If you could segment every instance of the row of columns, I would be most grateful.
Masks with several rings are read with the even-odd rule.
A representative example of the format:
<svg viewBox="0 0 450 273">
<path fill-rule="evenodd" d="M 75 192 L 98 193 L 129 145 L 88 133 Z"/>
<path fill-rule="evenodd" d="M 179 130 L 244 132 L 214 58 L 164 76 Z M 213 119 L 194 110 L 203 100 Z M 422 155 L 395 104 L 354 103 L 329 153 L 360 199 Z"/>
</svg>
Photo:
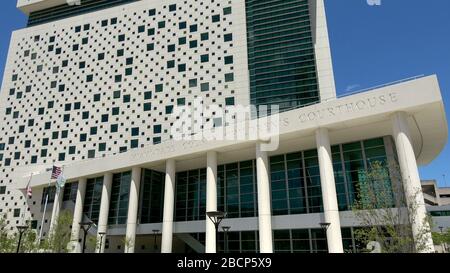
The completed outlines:
<svg viewBox="0 0 450 273">
<path fill-rule="evenodd" d="M 324 221 L 330 224 L 326 232 L 329 253 L 343 253 L 343 247 L 340 221 L 334 175 L 329 133 L 327 128 L 318 128 L 315 134 L 319 163 L 324 214 Z M 425 219 L 426 211 L 420 184 L 420 180 L 408 125 L 406 113 L 397 113 L 392 116 L 393 135 L 396 144 L 400 167 L 404 181 L 405 196 L 408 201 L 414 199 L 419 205 L 415 214 L 420 219 Z M 259 237 L 261 253 L 273 253 L 271 199 L 271 192 L 268 153 L 262 150 L 259 142 L 256 146 L 256 155 Z M 176 165 L 174 159 L 168 159 L 166 163 L 161 253 L 172 253 L 175 194 L 175 181 Z M 137 222 L 138 202 L 141 172 L 141 168 L 133 168 L 132 173 L 126 233 L 127 244 L 125 248 L 126 253 L 134 252 Z M 212 151 L 207 153 L 207 190 L 206 211 L 217 211 L 217 153 Z M 98 227 L 98 233 L 106 232 L 112 182 L 112 173 L 106 173 L 104 178 Z M 78 241 L 86 185 L 86 179 L 80 179 L 77 194 L 72 231 L 72 241 Z M 214 224 L 206 218 L 206 232 L 205 249 L 206 253 L 216 253 L 216 234 Z M 426 223 L 419 221 L 413 221 L 413 234 L 418 236 L 424 228 L 427 228 Z M 429 252 L 434 251 L 432 239 L 430 235 L 426 239 L 427 249 L 422 252 Z M 104 243 L 101 250 L 96 248 L 96 252 L 104 252 Z"/>
</svg>

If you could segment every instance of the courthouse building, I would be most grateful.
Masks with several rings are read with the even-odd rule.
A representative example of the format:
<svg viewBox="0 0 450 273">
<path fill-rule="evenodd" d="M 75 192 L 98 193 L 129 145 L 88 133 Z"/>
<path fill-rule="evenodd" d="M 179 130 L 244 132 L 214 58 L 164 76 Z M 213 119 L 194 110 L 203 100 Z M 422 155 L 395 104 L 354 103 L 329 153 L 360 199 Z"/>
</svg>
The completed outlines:
<svg viewBox="0 0 450 273">
<path fill-rule="evenodd" d="M 66 210 L 73 214 L 71 251 L 80 251 L 80 222 L 92 221 L 91 235 L 101 237 L 104 243 L 95 250 L 102 252 L 216 252 L 216 235 L 214 226 L 205 213 L 211 211 L 227 212 L 221 225 L 230 227 L 226 237 L 220 227 L 217 251 L 244 252 L 354 252 L 361 248 L 353 233 L 360 225 L 351 208 L 358 199 L 358 186 L 373 162 L 397 163 L 404 178 L 397 182 L 391 174 L 388 184 L 402 183 L 406 196 L 411 197 L 421 187 L 418 166 L 430 163 L 439 155 L 447 141 L 447 121 L 437 77 L 433 75 L 405 80 L 349 95 L 336 95 L 325 10 L 323 0 L 80 0 L 18 0 L 18 8 L 29 17 L 27 27 L 13 32 L 0 95 L 0 214 L 6 214 L 8 227 L 13 232 L 26 221 L 45 239 L 60 212 Z M 261 148 L 267 138 L 226 140 L 175 140 L 170 129 L 178 119 L 173 114 L 177 106 L 192 106 L 195 99 L 201 97 L 205 106 L 279 105 L 279 146 L 269 152 Z M 67 181 L 60 194 L 55 194 L 55 181 L 50 179 L 51 167 L 60 166 Z M 204 121 L 214 123 L 214 128 L 235 126 L 233 122 L 213 118 Z M 421 190 L 417 216 L 422 217 L 426 212 Z M 414 233 L 421 228 L 422 222 L 413 225 Z M 27 195 L 27 186 L 32 188 L 32 196 Z M 430 237 L 427 242 L 432 252 L 432 242 Z"/>
</svg>

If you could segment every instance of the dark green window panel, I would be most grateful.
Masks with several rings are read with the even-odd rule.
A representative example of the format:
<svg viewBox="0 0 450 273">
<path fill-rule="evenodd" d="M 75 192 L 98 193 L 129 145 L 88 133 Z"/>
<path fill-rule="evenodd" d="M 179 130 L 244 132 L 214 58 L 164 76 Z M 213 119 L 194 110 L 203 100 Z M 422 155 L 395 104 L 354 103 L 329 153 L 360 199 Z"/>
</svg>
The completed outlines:
<svg viewBox="0 0 450 273">
<path fill-rule="evenodd" d="M 246 0 L 248 43 L 248 60 L 250 73 L 251 103 L 257 106 L 274 104 L 279 106 L 281 111 L 286 111 L 293 108 L 320 102 L 317 79 L 314 48 L 309 11 L 309 3 L 305 0 L 287 0 L 282 2 L 276 1 L 270 3 Z"/>
</svg>

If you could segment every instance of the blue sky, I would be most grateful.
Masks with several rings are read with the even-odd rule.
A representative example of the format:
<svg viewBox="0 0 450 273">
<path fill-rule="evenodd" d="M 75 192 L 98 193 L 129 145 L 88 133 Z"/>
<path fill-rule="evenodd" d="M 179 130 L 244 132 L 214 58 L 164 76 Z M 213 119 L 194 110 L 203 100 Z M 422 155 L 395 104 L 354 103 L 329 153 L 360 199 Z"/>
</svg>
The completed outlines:
<svg viewBox="0 0 450 273">
<path fill-rule="evenodd" d="M 369 6 L 366 0 L 326 0 L 329 30 L 336 84 L 338 93 L 358 90 L 422 74 L 428 75 L 437 74 L 439 78 L 441 89 L 447 109 L 447 119 L 450 120 L 450 93 L 450 18 L 448 14 L 450 10 L 450 0 L 381 0 L 381 6 Z M 16 0 L 3 0 L 0 16 L 0 79 L 2 78 L 11 32 L 26 25 L 26 17 L 15 8 Z M 448 144 L 445 149 L 438 158 L 429 165 L 420 168 L 422 179 L 437 179 L 442 187 L 444 184 L 442 174 L 446 174 L 446 185 L 450 187 L 450 148 Z"/>
</svg>

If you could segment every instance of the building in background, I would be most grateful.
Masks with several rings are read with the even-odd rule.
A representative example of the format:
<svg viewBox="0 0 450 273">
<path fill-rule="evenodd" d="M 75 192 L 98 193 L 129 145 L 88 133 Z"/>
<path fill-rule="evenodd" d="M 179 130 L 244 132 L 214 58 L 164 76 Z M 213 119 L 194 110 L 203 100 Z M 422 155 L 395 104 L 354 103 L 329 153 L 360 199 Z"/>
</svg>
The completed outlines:
<svg viewBox="0 0 450 273">
<path fill-rule="evenodd" d="M 439 155 L 447 141 L 447 123 L 437 76 L 430 76 L 405 80 L 350 95 L 336 96 L 325 11 L 323 0 L 284 0 L 280 1 L 232 0 L 228 1 L 82 0 L 80 5 L 69 5 L 63 0 L 18 0 L 18 8 L 29 16 L 28 26 L 13 33 L 0 96 L 0 213 L 6 213 L 11 232 L 26 220 L 46 236 L 60 209 L 73 212 L 72 251 L 80 251 L 80 221 L 94 221 L 93 236 L 106 231 L 106 239 L 99 252 L 216 252 L 214 225 L 206 217 L 206 211 L 226 211 L 227 217 L 222 224 L 231 227 L 226 240 L 229 252 L 328 252 L 358 251 L 353 229 L 360 227 L 350 208 L 358 198 L 357 188 L 373 162 L 394 163 L 400 166 L 407 197 L 421 186 L 417 166 L 429 163 Z M 273 151 L 261 150 L 265 139 L 222 141 L 176 141 L 171 136 L 171 128 L 178 119 L 171 114 L 177 106 L 192 106 L 200 96 L 205 106 L 279 105 L 279 146 Z M 61 166 L 68 181 L 61 194 L 56 195 L 49 170 L 54 165 Z M 234 127 L 233 121 L 203 118 L 193 121 L 226 128 Z M 224 233 L 220 232 L 218 251 L 225 251 Z M 420 203 L 417 216 L 425 216 L 425 205 Z M 32 198 L 25 195 L 28 184 L 32 186 Z M 322 229 L 321 223 L 329 223 L 328 229 Z M 44 211 L 46 195 L 50 204 Z M 388 178 L 390 184 L 401 182 Z"/>
<path fill-rule="evenodd" d="M 450 229 L 450 188 L 446 187 L 438 187 L 437 180 L 423 180 L 422 183 L 422 189 L 424 198 L 428 213 L 432 216 L 433 222 L 433 231 L 438 233 L 445 232 Z M 442 245 L 436 246 L 437 251 L 442 251 Z"/>
</svg>

